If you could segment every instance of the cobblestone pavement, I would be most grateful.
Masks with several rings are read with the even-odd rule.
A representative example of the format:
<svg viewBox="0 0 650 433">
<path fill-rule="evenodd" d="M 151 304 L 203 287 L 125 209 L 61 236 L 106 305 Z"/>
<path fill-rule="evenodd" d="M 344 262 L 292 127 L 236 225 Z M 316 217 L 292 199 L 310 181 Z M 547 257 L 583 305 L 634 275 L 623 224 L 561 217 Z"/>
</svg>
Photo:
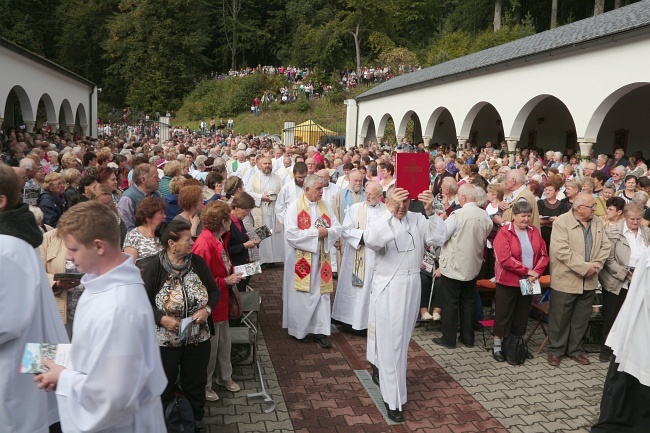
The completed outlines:
<svg viewBox="0 0 650 433">
<path fill-rule="evenodd" d="M 251 286 L 262 293 L 262 306 L 259 321 L 263 335 L 259 342 L 259 353 L 267 390 L 277 405 L 275 411 L 268 414 L 263 411 L 270 407 L 260 399 L 247 399 L 246 394 L 261 391 L 258 378 L 253 379 L 253 366 L 235 367 L 234 378 L 241 386 L 241 391 L 233 393 L 213 385 L 220 397 L 219 401 L 207 404 L 205 421 L 209 432 L 299 432 L 328 433 L 357 432 L 514 432 L 587 432 L 597 417 L 607 364 L 598 364 L 597 355 L 590 355 L 591 365 L 583 366 L 565 358 L 559 368 L 547 366 L 545 352 L 521 366 L 512 367 L 505 363 L 496 363 L 484 346 L 481 331 L 476 333 L 476 344 L 472 349 L 460 345 L 455 349 L 447 349 L 433 344 L 430 339 L 441 335 L 437 325 L 416 328 L 410 346 L 407 376 L 409 400 L 403 408 L 406 422 L 402 424 L 388 423 L 370 396 L 378 390 L 359 379 L 371 368 L 365 360 L 365 338 L 344 332 L 332 333 L 332 349 L 322 349 L 314 343 L 302 343 L 292 338 L 281 328 L 282 308 L 282 265 L 276 266 L 253 278 Z M 535 352 L 544 337 L 539 328 L 530 343 L 531 352 Z M 486 332 L 488 347 L 491 338 Z"/>
</svg>

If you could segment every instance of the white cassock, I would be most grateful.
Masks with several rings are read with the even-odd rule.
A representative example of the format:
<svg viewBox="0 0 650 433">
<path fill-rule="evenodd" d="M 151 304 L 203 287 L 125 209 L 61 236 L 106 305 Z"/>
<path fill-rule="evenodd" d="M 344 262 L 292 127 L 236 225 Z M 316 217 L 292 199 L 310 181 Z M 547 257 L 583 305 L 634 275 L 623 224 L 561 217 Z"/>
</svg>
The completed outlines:
<svg viewBox="0 0 650 433">
<path fill-rule="evenodd" d="M 67 433 L 93 432 L 128 433 L 138 432 L 157 433 L 166 431 L 160 396 L 166 387 L 167 380 L 162 365 L 151 304 L 148 299 L 140 273 L 129 256 L 125 256 L 124 263 L 100 276 L 87 274 L 81 279 L 85 289 L 80 298 L 75 315 L 71 356 L 73 368 L 64 370 L 59 377 L 56 392 L 63 431 Z"/>
<path fill-rule="evenodd" d="M 245 161 L 244 163 L 238 163 L 238 166 L 236 170 L 237 171 L 233 171 L 232 175 L 238 176 L 242 180 L 244 176 L 247 171 L 251 169 L 251 165 L 249 161 Z"/>
<path fill-rule="evenodd" d="M 312 224 L 311 228 L 304 230 L 300 230 L 297 225 L 298 207 L 296 200 L 288 206 L 285 217 L 285 257 L 283 291 L 283 328 L 287 328 L 289 334 L 299 339 L 303 338 L 309 334 L 317 334 L 330 335 L 331 319 L 330 293 L 320 294 L 320 243 L 318 237 L 318 229 L 313 227 L 313 223 L 319 218 L 317 202 L 310 202 L 309 207 Z M 302 292 L 294 289 L 294 273 L 296 261 L 296 249 L 312 253 L 310 277 L 310 292 Z M 328 230 L 328 236 L 324 240 L 325 252 L 328 253 L 334 249 L 334 244 L 341 234 L 342 228 L 332 211 L 330 206 L 326 204 L 331 221 L 331 226 Z"/>
<path fill-rule="evenodd" d="M 244 172 L 241 178 L 244 185 L 248 185 L 247 184 L 253 175 L 260 172 L 259 168 L 257 166 L 253 166 Z"/>
<path fill-rule="evenodd" d="M 284 224 L 284 220 L 286 212 L 290 204 L 294 202 L 304 194 L 304 188 L 297 185 L 292 181 L 291 183 L 283 185 L 277 198 L 275 206 L 276 216 L 282 225 Z"/>
<path fill-rule="evenodd" d="M 406 377 L 408 347 L 419 309 L 421 290 L 420 269 L 423 258 L 425 244 L 430 246 L 435 228 L 423 214 L 409 212 L 401 221 L 393 217 L 388 210 L 369 223 L 363 237 L 366 247 L 375 252 L 369 309 L 367 360 L 379 368 L 382 397 L 392 410 L 401 409 L 407 400 Z"/>
<path fill-rule="evenodd" d="M 284 184 L 286 184 L 286 179 L 289 178 L 293 179 L 290 174 L 292 173 L 293 169 L 293 165 L 292 165 L 288 167 L 280 166 L 275 172 L 276 174 L 280 176 L 283 181 Z"/>
<path fill-rule="evenodd" d="M 276 217 L 275 207 L 276 201 L 262 202 L 261 199 L 265 192 L 275 193 L 279 195 L 282 183 L 280 177 L 274 174 L 265 175 L 259 169 L 249 180 L 245 187 L 246 192 L 254 198 L 256 207 L 252 213 L 255 223 L 255 227 L 259 227 L 265 225 L 273 231 L 273 235 L 263 240 L 259 245 L 260 260 L 262 264 L 267 263 L 278 263 L 283 261 L 284 257 L 284 250 L 283 229 L 281 223 Z"/>
<path fill-rule="evenodd" d="M 59 421 L 55 394 L 38 389 L 32 374 L 19 374 L 19 368 L 26 342 L 68 343 L 68 338 L 39 252 L 24 240 L 8 235 L 0 235 L 0 273 L 2 277 L 2 286 L 0 292 L 0 359 L 0 431 L 15 433 L 48 433 L 50 425 Z"/>
<path fill-rule="evenodd" d="M 366 217 L 366 228 L 368 222 L 378 217 L 382 212 L 386 210 L 386 206 L 379 202 L 376 206 L 369 206 L 364 202 L 351 205 L 344 219 L 342 235 L 347 247 L 344 252 L 335 295 L 332 313 L 332 318 L 351 325 L 353 329 L 362 330 L 368 328 L 368 311 L 373 264 L 375 253 L 370 249 L 365 247 L 365 271 L 362 287 L 353 285 L 354 262 L 356 253 L 362 246 L 361 241 L 364 231 L 360 228 L 359 215 L 360 208 L 365 207 Z"/>
<path fill-rule="evenodd" d="M 247 161 L 243 162 L 239 162 L 236 158 L 232 158 L 234 159 L 229 160 L 226 165 L 227 169 L 227 176 L 230 177 L 234 175 L 237 171 L 243 164 L 247 163 Z"/>
</svg>

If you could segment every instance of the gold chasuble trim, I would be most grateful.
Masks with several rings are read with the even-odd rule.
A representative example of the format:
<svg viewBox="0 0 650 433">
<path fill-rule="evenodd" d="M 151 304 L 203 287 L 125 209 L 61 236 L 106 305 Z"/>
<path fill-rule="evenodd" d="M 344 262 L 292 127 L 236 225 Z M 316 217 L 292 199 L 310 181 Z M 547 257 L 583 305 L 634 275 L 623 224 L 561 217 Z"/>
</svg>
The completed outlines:
<svg viewBox="0 0 650 433">
<path fill-rule="evenodd" d="M 309 292 L 312 261 L 312 253 L 298 249 L 296 249 L 296 263 L 294 269 L 294 289 L 303 292 Z M 320 292 L 322 294 L 333 292 L 333 284 L 331 263 L 329 254 L 325 252 L 325 239 L 319 239 L 319 250 L 321 267 L 320 274 L 321 279 Z M 311 228 L 312 223 L 309 208 L 309 202 L 304 194 L 297 202 L 298 209 L 297 224 L 299 230 L 305 230 Z M 322 200 L 318 200 L 318 212 L 330 228 L 331 225 L 331 219 L 328 213 L 326 204 Z"/>
</svg>

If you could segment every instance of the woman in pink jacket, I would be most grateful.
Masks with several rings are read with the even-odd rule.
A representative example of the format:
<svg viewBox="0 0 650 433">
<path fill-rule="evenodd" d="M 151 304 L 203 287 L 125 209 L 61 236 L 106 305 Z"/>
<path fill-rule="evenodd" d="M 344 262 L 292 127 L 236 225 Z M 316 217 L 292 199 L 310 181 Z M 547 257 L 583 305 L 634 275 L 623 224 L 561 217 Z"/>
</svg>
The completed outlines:
<svg viewBox="0 0 650 433">
<path fill-rule="evenodd" d="M 530 224 L 533 209 L 528 202 L 519 201 L 512 208 L 512 223 L 499 229 L 494 242 L 496 291 L 496 303 L 493 356 L 496 361 L 501 362 L 505 361 L 507 356 L 509 363 L 513 364 L 513 358 L 502 350 L 502 339 L 509 338 L 513 341 L 523 336 L 526 330 L 528 316 L 532 300 L 532 294 L 523 295 L 520 286 L 520 280 L 527 279 L 533 284 L 546 269 L 549 259 L 546 246 L 538 229 Z"/>
</svg>

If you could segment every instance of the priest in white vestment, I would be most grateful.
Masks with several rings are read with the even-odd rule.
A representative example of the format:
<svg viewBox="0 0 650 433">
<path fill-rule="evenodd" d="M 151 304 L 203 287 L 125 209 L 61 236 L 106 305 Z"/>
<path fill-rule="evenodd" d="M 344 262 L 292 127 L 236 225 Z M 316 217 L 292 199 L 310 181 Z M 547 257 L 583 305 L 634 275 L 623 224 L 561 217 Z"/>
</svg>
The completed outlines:
<svg viewBox="0 0 650 433">
<path fill-rule="evenodd" d="M 283 156 L 283 163 L 276 169 L 275 173 L 280 176 L 283 181 L 283 184 L 286 184 L 286 179 L 289 177 L 294 178 L 291 176 L 293 167 L 293 160 L 288 156 Z"/>
<path fill-rule="evenodd" d="M 323 180 L 315 175 L 309 175 L 304 181 L 305 194 L 289 206 L 285 215 L 285 258 L 283 292 L 283 328 L 288 329 L 288 334 L 302 341 L 314 340 L 323 348 L 332 347 L 328 337 L 331 332 L 331 317 L 330 294 L 333 290 L 333 281 L 329 253 L 334 247 L 334 242 L 339 238 L 342 228 L 332 210 L 322 199 Z"/>
<path fill-rule="evenodd" d="M 334 197 L 332 205 L 334 211 L 339 221 L 343 221 L 348 208 L 352 205 L 358 203 L 363 202 L 365 198 L 365 194 L 363 186 L 363 182 L 364 176 L 362 172 L 358 170 L 352 170 L 349 175 L 350 181 L 347 188 L 341 189 L 339 193 Z M 337 264 L 339 268 L 341 266 L 342 254 L 344 253 L 345 247 L 343 239 L 339 239 L 339 247 L 337 250 Z"/>
<path fill-rule="evenodd" d="M 425 216 L 419 213 L 407 212 L 410 201 L 406 190 L 399 188 L 389 189 L 388 209 L 377 218 L 369 223 L 363 235 L 366 247 L 375 252 L 370 300 L 367 339 L 367 360 L 378 368 L 381 393 L 388 411 L 389 418 L 396 422 L 403 422 L 401 408 L 407 401 L 406 376 L 408 347 L 419 310 L 421 287 L 420 270 L 424 254 L 424 245 L 430 245 L 435 227 Z M 427 215 L 432 214 L 433 194 L 428 190 L 419 194 L 418 199 L 423 203 Z"/>
<path fill-rule="evenodd" d="M 122 253 L 120 247 L 120 232 L 115 215 L 98 202 L 92 201 L 74 206 L 60 218 L 57 227 L 71 258 L 79 271 L 85 273 L 81 281 L 85 289 L 79 300 L 75 315 L 70 356 L 72 369 L 46 361 L 49 371 L 34 378 L 42 389 L 56 392 L 62 430 L 67 433 L 96 432 L 108 433 L 161 432 L 166 431 L 162 405 L 160 397 L 167 384 L 157 339 L 152 307 L 145 290 L 140 271 L 134 264 L 131 257 Z"/>
<path fill-rule="evenodd" d="M 247 162 L 245 152 L 244 150 L 238 150 L 235 158 L 231 160 L 226 164 L 228 178 L 232 176 L 239 170 L 241 166 Z"/>
<path fill-rule="evenodd" d="M 344 252 L 335 295 L 332 313 L 332 318 L 351 326 L 355 330 L 364 330 L 368 328 L 368 312 L 372 272 L 374 260 L 374 253 L 371 249 L 365 248 L 363 237 L 364 232 L 369 222 L 376 218 L 387 209 L 380 201 L 383 191 L 380 183 L 371 181 L 366 184 L 365 201 L 351 206 L 346 214 L 343 225 L 342 237 L 347 247 Z"/>
<path fill-rule="evenodd" d="M 304 194 L 303 182 L 307 176 L 307 168 L 304 162 L 297 162 L 294 166 L 293 171 L 294 177 L 290 183 L 285 183 L 281 189 L 277 199 L 275 207 L 276 215 L 281 224 L 284 224 L 284 220 L 286 212 L 290 204 L 294 202 Z"/>
<path fill-rule="evenodd" d="M 254 198 L 256 207 L 253 209 L 252 214 L 255 224 L 255 228 L 265 225 L 272 231 L 273 235 L 261 241 L 259 248 L 260 260 L 262 264 L 269 263 L 278 263 L 283 261 L 284 257 L 284 250 L 283 229 L 280 221 L 277 219 L 275 210 L 276 200 L 280 192 L 282 185 L 280 177 L 272 173 L 272 163 L 270 157 L 261 157 L 259 161 L 260 168 L 249 180 L 244 190 Z"/>
</svg>

